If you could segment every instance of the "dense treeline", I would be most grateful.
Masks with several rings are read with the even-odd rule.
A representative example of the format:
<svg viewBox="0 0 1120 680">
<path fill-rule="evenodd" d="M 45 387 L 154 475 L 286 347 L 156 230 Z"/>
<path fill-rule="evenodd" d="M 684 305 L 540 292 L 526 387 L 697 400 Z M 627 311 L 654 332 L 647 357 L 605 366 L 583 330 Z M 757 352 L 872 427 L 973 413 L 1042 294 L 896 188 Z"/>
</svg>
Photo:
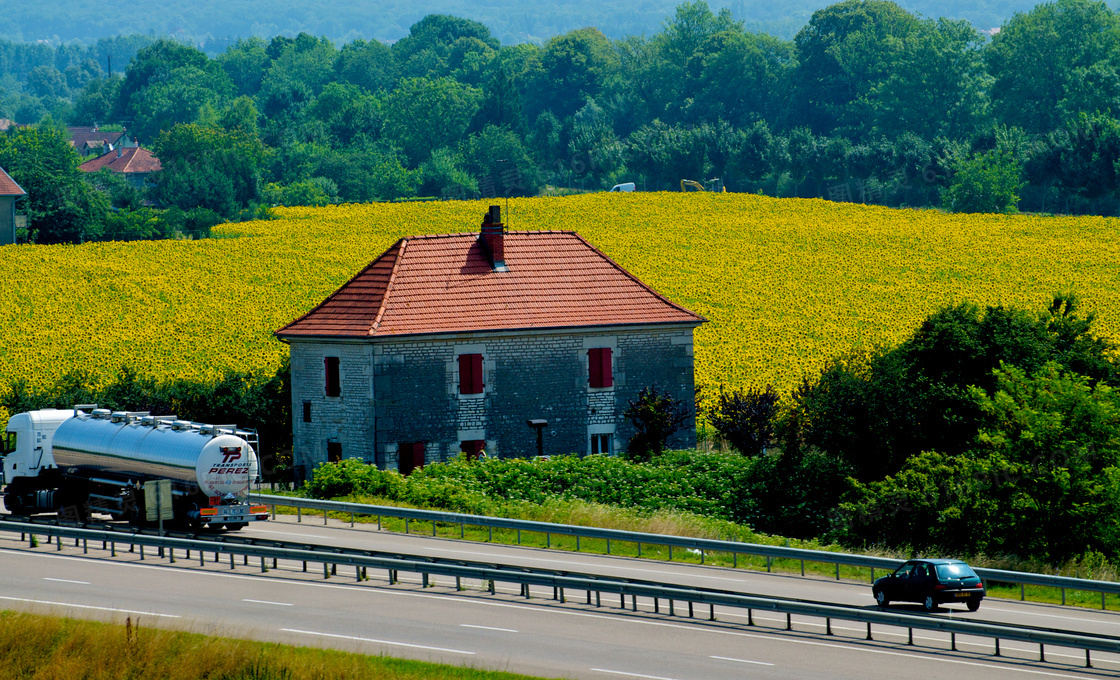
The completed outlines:
<svg viewBox="0 0 1120 680">
<path fill-rule="evenodd" d="M 227 218 L 259 204 L 320 204 L 418 197 L 454 198 L 536 194 L 560 188 L 599 190 L 630 180 L 643 190 L 676 189 L 682 179 L 719 180 L 729 190 L 970 211 L 1015 210 L 1115 214 L 1120 206 L 1120 125 L 1111 113 L 1120 108 L 1120 18 L 1101 1 L 1059 0 L 1012 17 L 990 41 L 965 22 L 921 18 L 886 0 L 848 0 L 816 12 L 792 42 L 748 31 L 725 10 L 714 14 L 705 2 L 683 3 L 658 34 L 611 40 L 594 27 L 569 31 L 543 44 L 501 45 L 481 23 L 442 15 L 427 15 L 394 45 L 356 40 L 341 46 L 310 35 L 240 40 L 213 59 L 195 48 L 162 39 L 138 50 L 123 76 L 93 77 L 64 99 L 69 77 L 53 66 L 37 66 L 27 88 L 52 119 L 78 124 L 119 122 L 156 151 L 164 165 L 151 196 L 160 205 L 211 211 Z"/>
</svg>

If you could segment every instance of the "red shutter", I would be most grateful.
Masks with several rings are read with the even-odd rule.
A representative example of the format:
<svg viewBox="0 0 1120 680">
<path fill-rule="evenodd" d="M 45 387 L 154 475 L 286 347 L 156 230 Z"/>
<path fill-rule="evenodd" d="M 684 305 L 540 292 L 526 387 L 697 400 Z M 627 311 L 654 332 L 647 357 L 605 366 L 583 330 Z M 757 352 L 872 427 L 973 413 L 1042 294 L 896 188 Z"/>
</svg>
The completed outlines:
<svg viewBox="0 0 1120 680">
<path fill-rule="evenodd" d="M 483 392 L 484 384 L 483 386 L 482 354 L 463 354 L 458 357 L 459 362 L 460 384 L 460 394 L 478 394 Z"/>
<path fill-rule="evenodd" d="M 613 379 L 611 361 L 612 348 L 593 348 L 588 350 L 589 364 L 589 384 L 591 388 L 604 388 L 613 386 Z"/>
</svg>

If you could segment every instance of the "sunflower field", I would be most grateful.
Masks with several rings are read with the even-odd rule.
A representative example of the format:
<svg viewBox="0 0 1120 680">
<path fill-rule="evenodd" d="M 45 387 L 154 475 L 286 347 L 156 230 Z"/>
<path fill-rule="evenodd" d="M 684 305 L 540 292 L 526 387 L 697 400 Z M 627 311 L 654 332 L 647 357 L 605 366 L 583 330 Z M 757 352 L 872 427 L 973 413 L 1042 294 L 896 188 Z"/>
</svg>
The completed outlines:
<svg viewBox="0 0 1120 680">
<path fill-rule="evenodd" d="M 945 214 L 935 210 L 902 210 L 852 204 L 727 193 L 601 193 L 570 197 L 511 199 L 505 212 L 510 230 L 573 229 L 655 289 L 709 319 L 696 333 L 696 379 L 707 388 L 772 385 L 784 392 L 838 354 L 901 340 L 931 311 L 952 303 L 1003 304 L 1041 311 L 1053 292 L 1070 289 L 1080 295 L 1084 310 L 1098 313 L 1097 332 L 1120 339 L 1120 220 L 1109 218 Z M 402 235 L 477 231 L 488 201 L 395 203 L 276 209 L 281 219 L 218 226 L 211 240 L 0 246 L 0 391 L 19 378 L 41 387 L 72 371 L 110 378 L 123 365 L 156 378 L 214 379 L 227 370 L 274 372 L 287 350 L 271 333 L 313 307 Z"/>
</svg>

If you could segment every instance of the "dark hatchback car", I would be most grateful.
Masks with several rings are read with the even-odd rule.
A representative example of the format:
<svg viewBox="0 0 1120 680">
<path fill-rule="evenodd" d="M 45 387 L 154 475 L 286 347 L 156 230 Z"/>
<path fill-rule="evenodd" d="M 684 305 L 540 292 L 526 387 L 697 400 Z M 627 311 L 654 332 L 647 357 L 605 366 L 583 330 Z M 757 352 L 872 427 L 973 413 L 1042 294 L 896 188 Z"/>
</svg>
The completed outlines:
<svg viewBox="0 0 1120 680">
<path fill-rule="evenodd" d="M 922 604 L 926 611 L 934 611 L 939 605 L 949 603 L 964 603 L 970 611 L 976 611 L 986 593 L 982 580 L 964 561 L 949 559 L 920 559 L 908 561 L 891 574 L 877 579 L 873 585 L 873 595 L 880 606 L 885 607 L 893 601 L 917 602 Z"/>
</svg>

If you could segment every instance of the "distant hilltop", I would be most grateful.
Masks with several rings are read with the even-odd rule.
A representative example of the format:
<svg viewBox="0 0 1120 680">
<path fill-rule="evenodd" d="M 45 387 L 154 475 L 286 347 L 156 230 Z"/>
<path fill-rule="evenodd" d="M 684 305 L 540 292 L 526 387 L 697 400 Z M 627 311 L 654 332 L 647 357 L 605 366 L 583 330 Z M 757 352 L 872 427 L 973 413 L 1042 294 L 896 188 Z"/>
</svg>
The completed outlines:
<svg viewBox="0 0 1120 680">
<path fill-rule="evenodd" d="M 642 3 L 598 2 L 591 0 L 546 0 L 529 7 L 511 0 L 479 4 L 462 0 L 434 0 L 421 6 L 399 0 L 372 3 L 349 0 L 245 0 L 235 3 L 206 0 L 190 3 L 156 0 L 140 4 L 119 0 L 90 3 L 73 0 L 58 0 L 48 3 L 16 3 L 6 8 L 0 38 L 17 42 L 44 42 L 55 44 L 77 41 L 87 42 L 120 35 L 139 34 L 169 36 L 203 47 L 209 53 L 221 52 L 237 38 L 285 35 L 292 37 L 302 32 L 344 43 L 359 38 L 392 42 L 408 35 L 409 27 L 428 14 L 447 14 L 482 22 L 502 44 L 541 43 L 556 35 L 592 25 L 611 38 L 657 33 L 678 4 L 678 0 L 648 0 Z M 725 8 L 751 32 L 764 32 L 789 40 L 807 23 L 813 12 L 832 4 L 821 0 L 792 0 L 769 2 L 762 0 L 714 0 L 708 3 L 715 12 Z M 963 19 L 987 33 L 1018 12 L 1028 11 L 1037 3 L 1032 0 L 981 0 L 969 3 L 902 0 L 899 6 L 928 18 Z"/>
</svg>

